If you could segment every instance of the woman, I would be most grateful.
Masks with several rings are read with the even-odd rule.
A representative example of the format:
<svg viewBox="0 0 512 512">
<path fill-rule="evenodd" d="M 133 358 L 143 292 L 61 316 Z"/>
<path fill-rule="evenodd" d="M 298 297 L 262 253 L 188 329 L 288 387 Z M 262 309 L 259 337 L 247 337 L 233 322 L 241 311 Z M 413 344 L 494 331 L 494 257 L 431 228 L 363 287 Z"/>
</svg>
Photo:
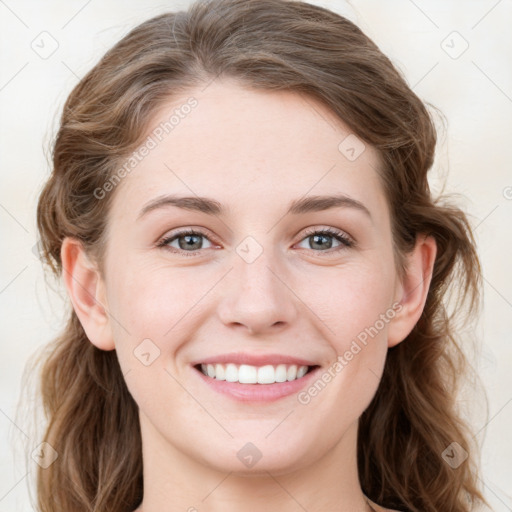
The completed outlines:
<svg viewBox="0 0 512 512">
<path fill-rule="evenodd" d="M 463 212 L 431 196 L 427 180 L 436 144 L 435 128 L 426 108 L 379 49 L 351 22 L 329 10 L 293 0 L 217 0 L 193 4 L 188 11 L 161 15 L 139 25 L 110 50 L 73 90 L 65 105 L 53 153 L 53 171 L 39 199 L 38 225 L 47 262 L 63 279 L 73 307 L 66 328 L 43 363 L 40 389 L 49 420 L 44 440 L 53 460 L 38 472 L 38 504 L 40 511 L 261 511 L 462 511 L 473 510 L 484 501 L 477 484 L 477 454 L 470 431 L 454 409 L 459 374 L 469 371 L 444 300 L 453 280 L 461 298 L 454 313 L 471 315 L 476 310 L 481 276 L 471 229 Z"/>
</svg>

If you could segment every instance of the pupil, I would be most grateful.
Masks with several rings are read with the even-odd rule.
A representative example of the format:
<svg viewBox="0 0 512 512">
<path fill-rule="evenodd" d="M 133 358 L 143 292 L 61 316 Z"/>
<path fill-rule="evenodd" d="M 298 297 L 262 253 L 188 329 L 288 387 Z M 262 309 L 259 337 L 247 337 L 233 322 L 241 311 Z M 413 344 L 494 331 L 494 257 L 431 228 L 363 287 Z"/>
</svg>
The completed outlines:
<svg viewBox="0 0 512 512">
<path fill-rule="evenodd" d="M 179 244 L 181 249 L 197 249 L 201 248 L 201 237 L 197 235 L 185 235 L 182 237 L 180 237 L 180 241 Z M 194 245 L 194 238 L 198 240 Z M 182 241 L 184 238 L 185 242 L 183 244 Z M 194 247 L 195 244 L 198 247 Z"/>
<path fill-rule="evenodd" d="M 320 234 L 317 234 L 310 237 L 313 241 L 312 242 L 312 246 L 318 246 L 315 248 L 326 249 L 330 249 L 332 245 L 332 238 L 329 236 L 324 235 Z M 324 246 L 321 245 L 321 241 L 325 242 L 326 240 L 331 242 L 330 244 L 329 242 L 327 248 L 324 244 Z"/>
</svg>

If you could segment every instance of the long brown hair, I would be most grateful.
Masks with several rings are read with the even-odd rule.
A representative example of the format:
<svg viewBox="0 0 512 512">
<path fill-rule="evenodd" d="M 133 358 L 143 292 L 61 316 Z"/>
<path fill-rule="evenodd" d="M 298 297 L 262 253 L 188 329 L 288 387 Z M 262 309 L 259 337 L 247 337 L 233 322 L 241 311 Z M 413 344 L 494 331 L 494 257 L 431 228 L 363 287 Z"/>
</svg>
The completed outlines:
<svg viewBox="0 0 512 512">
<path fill-rule="evenodd" d="M 126 157 L 139 145 L 155 110 L 169 98 L 206 85 L 217 77 L 233 78 L 255 89 L 297 91 L 323 103 L 362 140 L 378 149 L 383 162 L 382 178 L 391 214 L 397 269 L 403 273 L 404 255 L 412 249 L 418 233 L 432 234 L 438 247 L 430 289 L 421 318 L 406 340 L 389 350 L 381 383 L 375 397 L 359 421 L 358 468 L 363 493 L 384 507 L 415 512 L 467 512 L 485 502 L 478 485 L 479 452 L 471 432 L 457 407 L 457 394 L 464 375 L 469 383 L 476 374 L 462 349 L 458 327 L 476 313 L 480 306 L 481 273 L 470 224 L 464 212 L 443 198 L 432 198 L 426 172 L 432 167 L 436 142 L 435 122 L 426 107 L 379 48 L 352 22 L 326 9 L 295 0 L 216 0 L 194 4 L 185 12 L 165 13 L 140 24 L 105 54 L 98 64 L 78 83 L 66 101 L 53 147 L 53 169 L 38 202 L 37 219 L 44 259 L 57 277 L 63 272 L 59 251 L 64 237 L 76 237 L 101 262 L 109 208 L 115 191 L 99 199 L 97 193 Z M 137 406 L 128 391 L 114 351 L 101 351 L 89 342 L 72 308 L 66 327 L 40 358 L 40 394 L 48 422 L 43 439 L 55 449 L 59 458 L 47 468 L 37 468 L 37 507 L 42 512 L 130 512 L 140 504 L 143 492 L 141 438 Z M 457 467 L 448 464 L 443 454 L 455 441 L 470 456 Z"/>
</svg>

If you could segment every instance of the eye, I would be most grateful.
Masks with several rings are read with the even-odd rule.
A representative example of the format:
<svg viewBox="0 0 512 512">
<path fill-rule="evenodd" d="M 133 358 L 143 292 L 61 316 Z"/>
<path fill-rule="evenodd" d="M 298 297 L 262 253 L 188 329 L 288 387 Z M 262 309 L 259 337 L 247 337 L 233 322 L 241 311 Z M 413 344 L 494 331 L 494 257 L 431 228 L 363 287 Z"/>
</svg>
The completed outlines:
<svg viewBox="0 0 512 512">
<path fill-rule="evenodd" d="M 190 229 L 175 233 L 162 239 L 158 244 L 158 247 L 170 248 L 175 252 L 189 252 L 193 253 L 201 249 L 210 248 L 212 245 L 208 238 L 203 233 Z M 211 246 L 204 247 L 202 239 L 206 239 Z"/>
<path fill-rule="evenodd" d="M 213 247 L 213 245 L 207 236 L 202 232 L 191 229 L 176 232 L 163 238 L 156 246 L 164 248 L 176 253 L 180 253 L 189 256 L 194 256 L 199 254 L 202 249 L 207 249 Z M 310 247 L 301 247 L 313 250 L 316 252 L 336 252 L 355 245 L 353 241 L 343 232 L 330 228 L 312 229 L 306 232 L 305 236 L 300 243 L 306 243 Z M 202 240 L 206 240 L 208 245 L 205 247 Z M 333 241 L 338 244 L 333 246 Z"/>
<path fill-rule="evenodd" d="M 301 242 L 309 245 L 309 247 L 302 247 L 315 250 L 318 252 L 326 252 L 334 248 L 334 252 L 348 247 L 352 247 L 354 244 L 350 238 L 342 232 L 331 228 L 326 228 L 324 229 L 313 229 L 306 233 L 306 237 Z M 339 245 L 333 247 L 333 238 Z"/>
</svg>

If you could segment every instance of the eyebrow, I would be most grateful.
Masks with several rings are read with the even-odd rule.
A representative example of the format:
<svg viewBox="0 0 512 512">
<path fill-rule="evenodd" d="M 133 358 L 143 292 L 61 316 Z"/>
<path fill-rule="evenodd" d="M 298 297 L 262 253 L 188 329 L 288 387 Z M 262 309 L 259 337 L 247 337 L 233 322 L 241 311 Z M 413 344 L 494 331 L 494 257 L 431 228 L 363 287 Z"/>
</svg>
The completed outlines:
<svg viewBox="0 0 512 512">
<path fill-rule="evenodd" d="M 372 220 L 371 214 L 367 207 L 358 200 L 342 194 L 335 195 L 309 196 L 291 202 L 285 215 L 289 214 L 298 215 L 313 212 L 324 211 L 329 209 L 342 207 L 355 209 L 362 212 Z M 138 216 L 139 219 L 151 211 L 169 206 L 173 206 L 184 209 L 203 213 L 219 217 L 225 214 L 226 210 L 219 202 L 211 198 L 195 196 L 183 196 L 165 195 L 157 198 L 147 203 L 142 209 Z"/>
</svg>

